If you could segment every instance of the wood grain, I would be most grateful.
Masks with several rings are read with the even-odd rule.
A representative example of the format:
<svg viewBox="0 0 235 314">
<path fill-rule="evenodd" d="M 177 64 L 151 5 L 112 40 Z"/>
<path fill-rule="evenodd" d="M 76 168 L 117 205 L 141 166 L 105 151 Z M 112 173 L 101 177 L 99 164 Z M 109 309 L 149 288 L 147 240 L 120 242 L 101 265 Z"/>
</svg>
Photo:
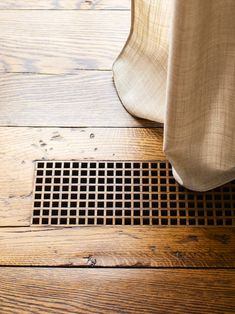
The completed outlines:
<svg viewBox="0 0 235 314">
<path fill-rule="evenodd" d="M 2 10 L 0 13 L 0 40 L 1 44 L 0 57 L 0 72 L 21 72 L 44 73 L 73 73 L 80 69 L 91 69 L 110 70 L 113 62 L 119 53 L 126 39 L 129 32 L 130 18 L 130 12 L 126 11 L 94 11 L 84 10 L 78 11 L 42 10 L 38 11 L 24 10 L 20 11 Z"/>
<path fill-rule="evenodd" d="M 103 10 L 126 10 L 130 9 L 130 0 L 88 0 L 90 1 L 84 0 L 42 0 L 38 1 L 32 0 L 5 0 L 0 2 L 0 9 L 29 9 L 38 10 L 36 9 L 42 10 L 46 9 L 59 10 L 67 10 L 65 9 L 72 10 L 88 9 Z"/>
<path fill-rule="evenodd" d="M 133 313 L 137 314 L 148 313 L 173 313 L 177 314 L 190 313 L 209 314 L 234 313 L 235 300 L 235 273 L 231 270 L 163 270 L 115 269 L 64 269 L 42 268 L 1 268 L 0 272 L 1 280 L 0 294 L 1 308 L 4 314 L 15 313 L 94 313 Z"/>
<path fill-rule="evenodd" d="M 31 211 L 32 209 L 32 197 L 34 173 L 34 160 L 79 160 L 83 159 L 114 160 L 133 160 L 137 159 L 161 160 L 165 159 L 162 149 L 163 133 L 161 128 L 111 128 L 90 128 L 24 128 L 12 127 L 8 128 L 2 127 L 0 130 L 0 174 L 0 226 L 29 225 Z"/>
<path fill-rule="evenodd" d="M 128 113 L 122 105 L 118 97 L 112 81 L 112 73 L 109 71 L 80 71 L 74 75 L 48 75 L 26 74 L 0 74 L 0 126 L 58 126 L 81 127 L 137 127 L 156 126 L 160 124 L 153 122 L 135 118 Z"/>
<path fill-rule="evenodd" d="M 231 227 L 212 227 L 208 228 L 194 227 L 130 227 L 127 226 L 123 227 L 75 227 L 71 228 L 59 227 L 30 227 L 0 228 L 0 249 L 1 253 L 0 258 L 0 265 L 9 266 L 13 265 L 24 266 L 56 266 L 71 267 L 71 266 L 130 267 L 235 267 L 235 262 L 234 258 L 235 250 L 235 229 Z"/>
</svg>

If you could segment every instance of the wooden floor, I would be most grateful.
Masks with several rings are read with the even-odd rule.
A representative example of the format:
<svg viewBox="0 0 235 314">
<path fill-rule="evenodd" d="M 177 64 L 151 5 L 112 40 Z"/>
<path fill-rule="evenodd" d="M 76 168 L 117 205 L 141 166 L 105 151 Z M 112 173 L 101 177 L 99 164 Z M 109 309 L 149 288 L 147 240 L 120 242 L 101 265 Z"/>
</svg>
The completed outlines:
<svg viewBox="0 0 235 314">
<path fill-rule="evenodd" d="M 235 235 L 233 227 L 149 227 L 145 226 L 58 227 L 30 227 L 33 197 L 33 173 L 35 160 L 78 160 L 82 159 L 125 160 L 165 160 L 162 150 L 163 133 L 161 127 L 156 123 L 135 118 L 129 115 L 121 105 L 113 85 L 111 68 L 127 37 L 130 25 L 130 0 L 102 0 L 98 1 L 74 0 L 6 0 L 0 2 L 0 250 L 0 313 L 201 313 L 235 313 Z"/>
</svg>

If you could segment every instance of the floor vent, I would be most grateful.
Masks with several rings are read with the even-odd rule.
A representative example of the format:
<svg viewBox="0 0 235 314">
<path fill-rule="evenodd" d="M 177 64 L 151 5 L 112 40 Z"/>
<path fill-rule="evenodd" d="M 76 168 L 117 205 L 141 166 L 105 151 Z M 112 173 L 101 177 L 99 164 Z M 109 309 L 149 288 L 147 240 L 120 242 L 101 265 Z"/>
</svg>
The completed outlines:
<svg viewBox="0 0 235 314">
<path fill-rule="evenodd" d="M 170 163 L 165 161 L 36 161 L 35 173 L 34 205 L 32 219 L 32 225 L 117 225 L 178 226 L 228 226 L 235 225 L 235 180 L 223 186 L 207 192 L 195 192 L 188 190 L 176 183 L 173 177 Z"/>
</svg>

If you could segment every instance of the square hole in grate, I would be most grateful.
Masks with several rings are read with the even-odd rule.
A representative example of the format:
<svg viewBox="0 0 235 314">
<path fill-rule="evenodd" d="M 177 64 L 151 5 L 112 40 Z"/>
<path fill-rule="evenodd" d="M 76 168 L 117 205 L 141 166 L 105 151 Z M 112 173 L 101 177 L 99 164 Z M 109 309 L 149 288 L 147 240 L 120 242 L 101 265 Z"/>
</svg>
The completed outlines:
<svg viewBox="0 0 235 314">
<path fill-rule="evenodd" d="M 37 161 L 35 166 L 34 205 L 32 216 L 32 225 L 117 225 L 170 226 L 230 226 L 235 224 L 235 180 L 221 187 L 207 192 L 193 192 L 179 185 L 173 178 L 170 163 L 165 161 Z"/>
</svg>

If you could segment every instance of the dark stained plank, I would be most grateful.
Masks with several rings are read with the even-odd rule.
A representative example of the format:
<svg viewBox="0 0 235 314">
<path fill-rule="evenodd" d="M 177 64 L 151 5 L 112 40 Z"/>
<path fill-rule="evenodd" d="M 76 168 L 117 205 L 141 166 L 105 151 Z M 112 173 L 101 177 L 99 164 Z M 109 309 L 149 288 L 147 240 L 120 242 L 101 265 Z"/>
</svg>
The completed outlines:
<svg viewBox="0 0 235 314">
<path fill-rule="evenodd" d="M 79 127 L 138 127 L 155 126 L 160 124 L 149 121 L 135 118 L 126 111 L 120 102 L 113 84 L 111 71 L 91 71 L 83 70 L 74 75 L 48 75 L 26 74 L 0 74 L 0 126 L 56 126 Z"/>
<path fill-rule="evenodd" d="M 80 69 L 91 69 L 110 70 L 115 59 L 122 48 L 129 32 L 130 18 L 130 12 L 126 11 L 110 11 L 82 10 L 84 11 L 36 10 L 21 10 L 17 11 L 13 10 L 2 10 L 0 13 L 0 40 L 1 44 L 0 57 L 0 72 L 17 72 L 50 73 L 60 74 L 67 73 L 73 73 Z"/>
<path fill-rule="evenodd" d="M 0 189 L 0 226 L 29 225 L 31 209 L 32 209 L 32 195 L 34 175 L 34 160 L 80 160 L 85 159 L 102 160 L 164 160 L 165 156 L 162 150 L 163 132 L 161 128 L 64 128 L 46 128 L 0 127 Z"/>
<path fill-rule="evenodd" d="M 72 10 L 88 9 L 103 10 L 126 10 L 130 9 L 131 0 L 88 0 L 90 1 L 84 0 L 42 0 L 38 1 L 32 0 L 5 0 L 0 2 L 0 9 L 37 9 L 42 10 L 46 9 L 59 10 L 67 10 L 65 9 Z"/>
<path fill-rule="evenodd" d="M 82 314 L 93 313 L 99 314 L 104 313 L 133 313 L 138 314 L 149 313 L 202 314 L 209 314 L 234 313 L 235 299 L 235 273 L 231 270 L 177 270 L 171 269 L 167 270 L 113 269 L 79 269 L 33 268 L 0 268 L 0 275 L 1 279 L 0 294 L 1 309 L 4 314 L 13 313 L 78 313 Z"/>
<path fill-rule="evenodd" d="M 111 227 L 107 226 L 103 227 L 75 227 L 71 228 L 59 227 L 44 227 L 0 228 L 0 265 L 7 266 L 17 265 L 24 266 L 62 266 L 66 267 L 73 266 L 96 266 L 105 267 L 109 266 L 124 267 L 130 266 L 137 267 L 235 267 L 235 228 L 229 227 L 210 227 L 206 228 L 196 227 L 130 227 L 126 226 L 122 227 Z"/>
</svg>

